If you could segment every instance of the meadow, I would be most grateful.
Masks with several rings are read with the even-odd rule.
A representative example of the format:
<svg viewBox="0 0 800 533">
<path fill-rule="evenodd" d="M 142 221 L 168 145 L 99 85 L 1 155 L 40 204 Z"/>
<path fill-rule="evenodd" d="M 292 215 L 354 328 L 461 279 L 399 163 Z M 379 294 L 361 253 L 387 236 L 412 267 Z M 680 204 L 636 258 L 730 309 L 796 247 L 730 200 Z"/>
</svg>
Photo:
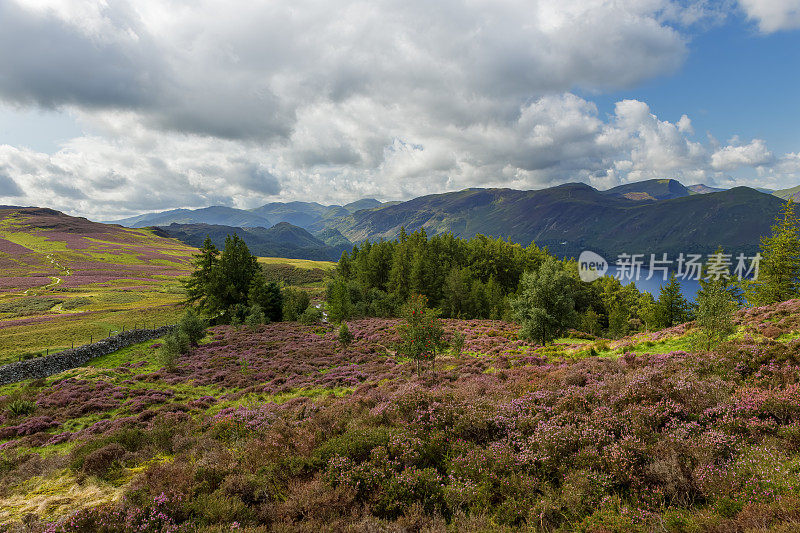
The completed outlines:
<svg viewBox="0 0 800 533">
<path fill-rule="evenodd" d="M 513 323 L 484 320 L 444 320 L 446 335 L 465 334 L 463 351 L 444 350 L 432 371 L 417 375 L 413 363 L 395 354 L 397 320 L 372 318 L 349 321 L 354 343 L 343 349 L 332 326 L 282 322 L 250 328 L 218 325 L 170 371 L 158 362 L 158 341 L 135 346 L 51 378 L 0 387 L 0 521 L 27 526 L 29 531 L 405 531 L 789 531 L 800 522 L 800 338 L 800 300 L 738 312 L 736 337 L 711 352 L 693 351 L 691 324 L 619 339 L 564 338 L 545 348 L 520 341 Z"/>
<path fill-rule="evenodd" d="M 0 210 L 0 330 L 0 364 L 44 354 L 87 343 L 135 327 L 153 327 L 176 322 L 183 311 L 182 304 L 186 294 L 180 281 L 192 271 L 191 259 L 196 250 L 173 239 L 163 238 L 146 229 L 133 229 L 91 222 L 47 209 L 27 208 Z M 323 290 L 322 279 L 336 263 L 275 258 L 259 258 L 266 274 L 276 281 L 302 286 L 319 300 Z"/>
</svg>

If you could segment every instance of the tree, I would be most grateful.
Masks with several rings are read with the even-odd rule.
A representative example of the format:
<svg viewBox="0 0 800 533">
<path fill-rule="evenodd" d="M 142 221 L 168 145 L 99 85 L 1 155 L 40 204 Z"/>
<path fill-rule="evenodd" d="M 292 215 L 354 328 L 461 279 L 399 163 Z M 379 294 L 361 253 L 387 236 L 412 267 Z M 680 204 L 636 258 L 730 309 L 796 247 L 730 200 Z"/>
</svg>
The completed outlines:
<svg viewBox="0 0 800 533">
<path fill-rule="evenodd" d="M 581 330 L 592 335 L 596 336 L 600 334 L 600 322 L 598 313 L 591 308 L 589 308 L 581 317 Z"/>
<path fill-rule="evenodd" d="M 758 279 L 749 284 L 749 300 L 758 305 L 765 305 L 798 297 L 800 293 L 800 225 L 795 210 L 794 200 L 790 198 L 776 218 L 776 223 L 772 228 L 771 236 L 761 238 L 761 257 Z"/>
<path fill-rule="evenodd" d="M 265 318 L 272 322 L 282 321 L 283 305 L 283 296 L 281 292 L 280 287 L 276 282 L 271 282 L 267 283 L 262 271 L 260 269 L 254 273 L 250 283 L 247 300 L 250 306 L 259 306 L 264 314 Z"/>
<path fill-rule="evenodd" d="M 310 298 L 308 293 L 303 290 L 290 287 L 285 287 L 283 290 L 283 319 L 289 321 L 296 321 L 309 306 L 310 304 Z"/>
<path fill-rule="evenodd" d="M 267 283 L 262 270 L 242 239 L 236 234 L 226 237 L 224 250 L 220 253 L 207 237 L 200 254 L 195 259 L 195 270 L 186 283 L 188 298 L 199 309 L 216 321 L 237 324 L 244 320 L 253 305 L 258 305 L 270 320 L 277 321 L 282 319 L 282 298 L 280 287 L 274 282 Z"/>
<path fill-rule="evenodd" d="M 219 251 L 212 242 L 208 235 L 204 241 L 199 254 L 194 256 L 193 263 L 195 269 L 188 279 L 184 284 L 187 295 L 187 303 L 194 305 L 199 308 L 204 309 L 208 307 L 209 291 L 215 274 L 215 270 L 219 259 Z"/>
<path fill-rule="evenodd" d="M 614 306 L 609 315 L 609 332 L 611 336 L 619 338 L 625 336 L 628 332 L 628 321 L 630 317 L 630 313 L 619 304 Z"/>
<path fill-rule="evenodd" d="M 442 346 L 443 329 L 435 311 L 427 308 L 427 297 L 415 293 L 410 298 L 407 304 L 403 307 L 402 314 L 404 322 L 398 326 L 400 341 L 397 352 L 415 360 L 418 373 L 424 361 L 430 360 L 432 370 L 434 367 L 436 354 L 438 349 Z"/>
<path fill-rule="evenodd" d="M 733 321 L 733 315 L 737 306 L 722 280 L 707 284 L 702 292 L 698 292 L 696 324 L 700 329 L 700 342 L 705 349 L 710 349 L 736 330 Z"/>
<path fill-rule="evenodd" d="M 668 284 L 661 287 L 659 298 L 656 304 L 656 309 L 657 321 L 660 327 L 666 328 L 685 322 L 689 319 L 689 314 L 690 304 L 683 296 L 680 289 L 680 284 L 677 280 L 675 274 L 672 274 Z"/>
<path fill-rule="evenodd" d="M 335 279 L 327 286 L 327 292 L 326 299 L 328 316 L 331 321 L 336 322 L 342 321 L 350 317 L 352 312 L 352 304 L 349 293 L 347 282 L 341 279 Z"/>
<path fill-rule="evenodd" d="M 339 328 L 338 333 L 337 339 L 342 348 L 345 352 L 354 339 L 354 336 L 345 322 L 342 322 Z"/>
<path fill-rule="evenodd" d="M 548 257 L 541 265 L 537 271 L 526 272 L 522 277 L 520 296 L 512 301 L 512 308 L 517 319 L 522 324 L 521 337 L 531 340 L 537 340 L 544 345 L 556 338 L 573 323 L 575 312 L 571 280 L 559 262 L 552 257 Z"/>
<path fill-rule="evenodd" d="M 730 254 L 726 255 L 721 245 L 714 253 L 709 256 L 709 260 L 703 266 L 697 296 L 698 301 L 702 294 L 708 290 L 711 285 L 720 285 L 730 296 L 730 297 L 737 307 L 743 304 L 743 293 L 740 285 L 730 272 L 731 258 Z"/>
<path fill-rule="evenodd" d="M 206 325 L 205 321 L 198 316 L 190 307 L 185 312 L 178 324 L 178 329 L 185 333 L 191 345 L 196 346 L 201 339 L 205 336 L 205 331 Z"/>
</svg>

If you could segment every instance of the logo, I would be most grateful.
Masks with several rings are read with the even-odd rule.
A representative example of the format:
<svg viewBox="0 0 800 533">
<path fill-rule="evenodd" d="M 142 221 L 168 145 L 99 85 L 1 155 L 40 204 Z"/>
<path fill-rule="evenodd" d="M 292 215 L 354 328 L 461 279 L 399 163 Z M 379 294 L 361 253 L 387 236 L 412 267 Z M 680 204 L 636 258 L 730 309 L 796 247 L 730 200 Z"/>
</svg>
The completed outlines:
<svg viewBox="0 0 800 533">
<path fill-rule="evenodd" d="M 603 257 L 596 253 L 591 251 L 585 250 L 580 255 L 578 260 L 579 276 L 582 281 L 587 282 L 591 282 L 596 280 L 605 275 L 608 269 L 608 263 Z"/>
</svg>

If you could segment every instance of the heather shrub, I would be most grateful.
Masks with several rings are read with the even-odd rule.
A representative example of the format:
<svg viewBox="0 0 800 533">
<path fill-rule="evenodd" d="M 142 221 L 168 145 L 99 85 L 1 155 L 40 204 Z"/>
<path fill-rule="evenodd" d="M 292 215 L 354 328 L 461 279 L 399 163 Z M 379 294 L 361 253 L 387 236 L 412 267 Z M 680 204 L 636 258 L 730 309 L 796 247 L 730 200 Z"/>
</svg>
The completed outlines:
<svg viewBox="0 0 800 533">
<path fill-rule="evenodd" d="M 248 522 L 254 520 L 254 511 L 250 508 L 238 497 L 234 495 L 226 494 L 223 491 L 219 490 L 209 494 L 200 494 L 192 500 L 188 507 L 191 512 L 197 515 L 200 519 L 201 523 L 211 524 L 224 523 L 229 524 L 233 522 Z"/>
<path fill-rule="evenodd" d="M 105 477 L 113 467 L 118 467 L 126 452 L 122 446 L 116 443 L 111 443 L 87 454 L 84 458 L 81 470 L 84 474 L 91 475 L 96 475 L 100 477 Z"/>
</svg>

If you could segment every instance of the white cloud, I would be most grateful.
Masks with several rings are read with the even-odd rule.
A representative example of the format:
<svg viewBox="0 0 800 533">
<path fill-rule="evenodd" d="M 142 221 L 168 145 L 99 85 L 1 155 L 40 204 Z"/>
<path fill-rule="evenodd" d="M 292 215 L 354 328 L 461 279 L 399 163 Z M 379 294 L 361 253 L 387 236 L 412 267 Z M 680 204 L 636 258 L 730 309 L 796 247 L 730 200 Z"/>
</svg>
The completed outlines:
<svg viewBox="0 0 800 533">
<path fill-rule="evenodd" d="M 760 139 L 755 139 L 747 144 L 738 144 L 738 138 L 734 138 L 734 143 L 721 148 L 714 152 L 711 156 L 711 165 L 715 170 L 730 171 L 742 166 L 759 167 L 768 165 L 774 161 L 774 156 L 768 149 L 765 142 Z"/>
<path fill-rule="evenodd" d="M 343 202 L 366 196 L 397 199 L 471 186 L 541 187 L 565 181 L 584 181 L 600 187 L 648 177 L 681 177 L 693 181 L 720 179 L 724 170 L 766 165 L 739 143 L 720 148 L 695 142 L 690 118 L 684 115 L 675 123 L 657 118 L 644 101 L 619 101 L 612 116 L 601 116 L 593 103 L 573 93 L 625 88 L 679 67 L 686 53 L 685 26 L 721 16 L 714 3 L 661 0 L 536 0 L 424 2 L 420 0 L 275 0 L 271 2 L 174 1 L 0 0 L 0 99 L 12 104 L 67 109 L 88 132 L 67 142 L 52 154 L 7 145 L 0 147 L 0 199 L 15 197 L 26 203 L 46 205 L 107 219 L 145 210 L 224 204 L 249 208 L 274 199 Z"/>
<path fill-rule="evenodd" d="M 796 0 L 739 0 L 739 3 L 749 18 L 757 22 L 760 30 L 765 33 L 770 33 L 783 30 L 790 30 L 800 28 L 800 1 Z"/>
</svg>

